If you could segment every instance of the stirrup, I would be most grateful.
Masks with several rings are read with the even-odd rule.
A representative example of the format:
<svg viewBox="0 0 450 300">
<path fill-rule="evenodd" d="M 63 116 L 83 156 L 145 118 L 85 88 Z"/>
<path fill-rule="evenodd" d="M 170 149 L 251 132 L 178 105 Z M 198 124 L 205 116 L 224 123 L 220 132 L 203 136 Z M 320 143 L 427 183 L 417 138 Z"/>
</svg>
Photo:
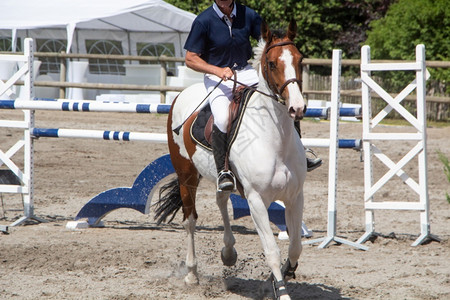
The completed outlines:
<svg viewBox="0 0 450 300">
<path fill-rule="evenodd" d="M 322 164 L 322 159 L 317 157 L 316 153 L 312 150 L 308 148 L 305 148 L 305 149 L 307 153 L 311 153 L 314 157 L 315 158 L 306 158 L 307 162 L 307 172 L 309 172 L 321 166 Z"/>
<path fill-rule="evenodd" d="M 236 186 L 236 179 L 234 175 L 231 171 L 232 170 L 223 170 L 219 172 L 217 178 L 217 190 L 218 192 L 227 191 L 234 191 Z M 226 182 L 220 183 L 220 182 L 223 178 L 227 178 L 231 179 L 231 182 Z"/>
</svg>

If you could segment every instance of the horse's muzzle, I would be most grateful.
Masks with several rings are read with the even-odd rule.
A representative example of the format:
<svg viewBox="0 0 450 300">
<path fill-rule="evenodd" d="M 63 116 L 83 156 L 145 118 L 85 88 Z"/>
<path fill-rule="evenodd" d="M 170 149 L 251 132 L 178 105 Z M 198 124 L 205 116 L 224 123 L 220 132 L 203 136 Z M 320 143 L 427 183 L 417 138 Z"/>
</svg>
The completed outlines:
<svg viewBox="0 0 450 300">
<path fill-rule="evenodd" d="M 292 105 L 289 109 L 289 113 L 291 117 L 292 118 L 296 121 L 303 119 L 304 115 L 306 112 L 306 106 L 305 106 L 302 108 L 299 107 L 297 108 L 293 106 Z"/>
</svg>

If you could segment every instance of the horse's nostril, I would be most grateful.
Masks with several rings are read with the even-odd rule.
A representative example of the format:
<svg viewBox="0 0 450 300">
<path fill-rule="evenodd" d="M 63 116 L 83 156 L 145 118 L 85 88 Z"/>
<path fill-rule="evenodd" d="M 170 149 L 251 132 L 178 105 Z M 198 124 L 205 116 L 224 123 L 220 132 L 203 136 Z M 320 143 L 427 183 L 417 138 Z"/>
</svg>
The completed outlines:
<svg viewBox="0 0 450 300">
<path fill-rule="evenodd" d="M 296 110 L 291 106 L 289 109 L 289 113 L 291 114 L 295 114 Z"/>
</svg>

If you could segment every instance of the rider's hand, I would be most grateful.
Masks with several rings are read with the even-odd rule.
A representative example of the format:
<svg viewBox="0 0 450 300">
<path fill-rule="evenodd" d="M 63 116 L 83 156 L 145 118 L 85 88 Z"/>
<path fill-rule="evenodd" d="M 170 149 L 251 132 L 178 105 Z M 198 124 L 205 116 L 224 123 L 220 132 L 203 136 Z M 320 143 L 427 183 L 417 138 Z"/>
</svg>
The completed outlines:
<svg viewBox="0 0 450 300">
<path fill-rule="evenodd" d="M 225 81 L 226 81 L 231 78 L 234 74 L 230 67 L 225 67 L 220 69 L 217 75 L 219 77 Z"/>
</svg>

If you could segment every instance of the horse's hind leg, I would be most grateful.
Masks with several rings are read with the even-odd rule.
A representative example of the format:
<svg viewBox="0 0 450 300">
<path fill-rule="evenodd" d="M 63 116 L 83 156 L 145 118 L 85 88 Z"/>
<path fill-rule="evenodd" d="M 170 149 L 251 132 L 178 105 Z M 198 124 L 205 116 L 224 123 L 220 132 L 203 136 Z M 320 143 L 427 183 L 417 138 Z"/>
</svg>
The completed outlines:
<svg viewBox="0 0 450 300">
<path fill-rule="evenodd" d="M 232 232 L 231 227 L 229 216 L 227 208 L 229 193 L 223 192 L 216 192 L 216 201 L 222 216 L 224 227 L 224 236 L 223 240 L 225 245 L 221 252 L 221 257 L 223 264 L 227 266 L 232 266 L 236 264 L 237 258 L 237 253 L 234 247 L 235 239 Z"/>
</svg>

